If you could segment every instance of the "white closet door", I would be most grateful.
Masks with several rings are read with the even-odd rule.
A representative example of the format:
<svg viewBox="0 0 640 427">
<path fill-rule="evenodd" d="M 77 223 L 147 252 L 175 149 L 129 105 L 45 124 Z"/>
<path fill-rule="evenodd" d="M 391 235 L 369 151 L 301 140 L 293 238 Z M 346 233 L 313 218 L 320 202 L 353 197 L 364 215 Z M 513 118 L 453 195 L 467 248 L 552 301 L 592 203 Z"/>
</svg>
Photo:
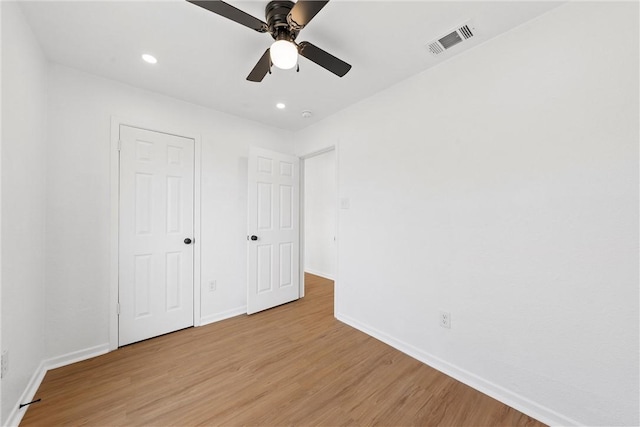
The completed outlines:
<svg viewBox="0 0 640 427">
<path fill-rule="evenodd" d="M 194 255 L 193 251 L 194 215 L 194 140 L 186 138 L 122 125 L 120 129 L 120 193 L 119 276 L 119 346 L 125 345 L 194 325 L 193 300 Z"/>
</svg>

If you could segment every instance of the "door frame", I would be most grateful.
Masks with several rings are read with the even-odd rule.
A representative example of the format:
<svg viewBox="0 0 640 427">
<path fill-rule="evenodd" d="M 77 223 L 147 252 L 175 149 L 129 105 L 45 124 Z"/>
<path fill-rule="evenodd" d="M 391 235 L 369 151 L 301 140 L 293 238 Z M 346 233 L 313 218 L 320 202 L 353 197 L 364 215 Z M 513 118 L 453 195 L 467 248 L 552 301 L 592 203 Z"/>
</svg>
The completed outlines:
<svg viewBox="0 0 640 427">
<path fill-rule="evenodd" d="M 337 142 L 304 154 L 299 154 L 300 162 L 300 236 L 299 270 L 300 274 L 300 289 L 299 294 L 302 299 L 305 294 L 304 272 L 305 262 L 305 187 L 305 164 L 306 160 L 332 151 L 335 153 L 335 172 L 336 199 L 334 202 L 334 211 L 335 219 L 334 223 L 335 249 L 334 294 L 334 306 L 337 299 L 339 270 L 338 266 L 339 238 L 338 234 L 339 228 L 339 183 L 338 179 L 339 163 L 339 144 Z"/>
<path fill-rule="evenodd" d="M 121 125 L 188 138 L 194 140 L 194 232 L 193 287 L 193 315 L 194 326 L 201 326 L 201 251 L 200 247 L 201 237 L 201 138 L 199 134 L 193 131 L 169 128 L 164 123 L 145 120 L 130 120 L 112 116 L 111 121 L 110 148 L 110 261 L 109 318 L 109 351 L 117 350 L 118 346 L 118 337 L 119 331 L 118 324 L 119 268 L 119 196 L 120 174 L 119 137 Z"/>
</svg>

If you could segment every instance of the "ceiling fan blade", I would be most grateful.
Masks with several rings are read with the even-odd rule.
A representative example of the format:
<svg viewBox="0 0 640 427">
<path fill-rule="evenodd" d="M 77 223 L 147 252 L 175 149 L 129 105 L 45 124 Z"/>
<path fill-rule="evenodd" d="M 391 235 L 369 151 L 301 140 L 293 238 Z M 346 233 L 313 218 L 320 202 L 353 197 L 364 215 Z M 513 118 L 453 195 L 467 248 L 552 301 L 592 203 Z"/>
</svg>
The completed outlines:
<svg viewBox="0 0 640 427">
<path fill-rule="evenodd" d="M 188 2 L 203 8 L 254 30 L 262 33 L 268 31 L 268 27 L 266 23 L 229 4 L 219 0 L 187 0 Z"/>
<path fill-rule="evenodd" d="M 327 4 L 329 0 L 298 0 L 291 10 L 287 18 L 290 25 L 297 30 L 300 30 L 307 25 L 320 10 Z"/>
<path fill-rule="evenodd" d="M 265 76 L 270 70 L 271 64 L 270 53 L 270 49 L 268 48 L 259 60 L 253 69 L 247 77 L 247 81 L 257 82 L 261 82 Z"/>
<path fill-rule="evenodd" d="M 314 45 L 305 41 L 298 44 L 299 54 L 324 68 L 342 78 L 351 68 L 351 65 L 339 59 Z"/>
</svg>

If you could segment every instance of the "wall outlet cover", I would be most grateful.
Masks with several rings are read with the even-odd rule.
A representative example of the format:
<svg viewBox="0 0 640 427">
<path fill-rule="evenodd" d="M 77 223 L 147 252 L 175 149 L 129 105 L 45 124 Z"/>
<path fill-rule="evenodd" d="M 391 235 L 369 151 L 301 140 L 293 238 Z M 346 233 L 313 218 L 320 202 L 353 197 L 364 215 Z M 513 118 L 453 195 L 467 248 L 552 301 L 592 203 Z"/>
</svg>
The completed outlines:
<svg viewBox="0 0 640 427">
<path fill-rule="evenodd" d="M 451 327 L 451 314 L 448 312 L 444 311 L 440 311 L 439 318 L 439 323 L 441 327 L 450 329 Z"/>
<path fill-rule="evenodd" d="M 7 374 L 8 370 L 8 350 L 4 350 L 1 355 L 0 366 L 0 378 L 5 378 Z"/>
</svg>

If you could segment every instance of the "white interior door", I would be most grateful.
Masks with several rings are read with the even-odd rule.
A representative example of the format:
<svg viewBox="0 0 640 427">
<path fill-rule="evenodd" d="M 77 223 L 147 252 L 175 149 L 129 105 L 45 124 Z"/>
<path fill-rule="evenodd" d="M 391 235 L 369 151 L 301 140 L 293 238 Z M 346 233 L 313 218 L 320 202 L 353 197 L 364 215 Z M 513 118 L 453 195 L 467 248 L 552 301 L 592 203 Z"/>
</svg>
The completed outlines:
<svg viewBox="0 0 640 427">
<path fill-rule="evenodd" d="M 299 159 L 293 156 L 252 147 L 249 154 L 248 189 L 248 273 L 247 296 L 247 313 L 250 314 L 292 301 L 299 298 Z"/>
<path fill-rule="evenodd" d="M 186 138 L 122 125 L 120 129 L 119 276 L 119 342 L 120 346 L 188 327 L 193 325 L 193 289 L 194 187 L 194 140 Z"/>
</svg>

